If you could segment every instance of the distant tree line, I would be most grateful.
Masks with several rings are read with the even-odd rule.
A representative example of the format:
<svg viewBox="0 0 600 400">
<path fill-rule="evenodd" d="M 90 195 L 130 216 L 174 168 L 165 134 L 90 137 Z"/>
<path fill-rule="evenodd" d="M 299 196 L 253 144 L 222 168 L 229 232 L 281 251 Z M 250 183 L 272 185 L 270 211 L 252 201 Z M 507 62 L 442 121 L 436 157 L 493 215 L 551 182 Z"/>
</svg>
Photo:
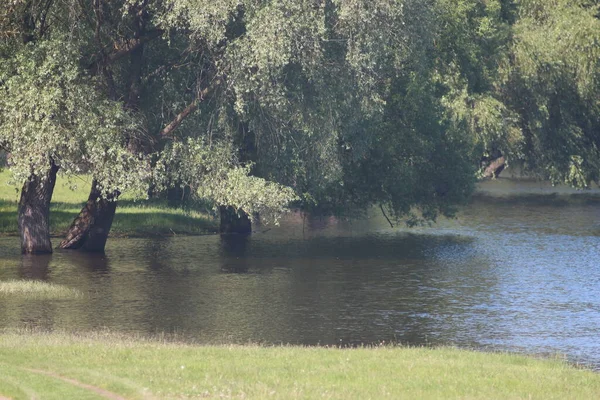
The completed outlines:
<svg viewBox="0 0 600 400">
<path fill-rule="evenodd" d="M 0 146 L 9 156 L 14 180 L 22 184 L 18 218 L 23 253 L 51 253 L 49 207 L 57 175 L 90 174 L 94 179 L 88 200 L 59 247 L 103 252 L 121 192 L 159 193 L 184 186 L 221 209 L 226 221 L 257 214 L 272 219 L 290 205 L 324 213 L 345 213 L 377 205 L 391 218 L 416 223 L 452 213 L 471 195 L 477 175 L 495 176 L 508 163 L 518 163 L 529 174 L 583 188 L 600 179 L 600 2 L 592 0 L 16 0 L 5 0 L 0 12 Z"/>
</svg>

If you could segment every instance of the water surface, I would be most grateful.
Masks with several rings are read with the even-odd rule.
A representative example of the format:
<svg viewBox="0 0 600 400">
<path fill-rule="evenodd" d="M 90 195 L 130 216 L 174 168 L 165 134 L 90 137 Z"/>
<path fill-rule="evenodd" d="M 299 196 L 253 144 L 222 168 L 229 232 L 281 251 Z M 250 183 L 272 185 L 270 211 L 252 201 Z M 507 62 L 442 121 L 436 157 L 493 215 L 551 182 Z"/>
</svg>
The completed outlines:
<svg viewBox="0 0 600 400">
<path fill-rule="evenodd" d="M 262 227 L 252 237 L 176 236 L 159 239 L 111 239 L 105 256 L 95 256 L 61 251 L 46 257 L 21 257 L 16 238 L 0 238 L 0 279 L 42 279 L 76 288 L 85 294 L 81 299 L 49 301 L 0 298 L 0 328 L 32 328 L 81 332 L 100 329 L 137 334 L 176 334 L 179 338 L 205 343 L 283 343 L 317 345 L 354 345 L 395 341 L 407 344 L 455 345 L 463 347 L 520 351 L 536 354 L 561 353 L 574 360 L 600 365 L 600 262 L 600 205 L 596 202 L 526 202 L 494 201 L 485 198 L 474 201 L 456 220 L 443 221 L 432 227 L 413 229 L 391 229 L 379 215 L 353 222 L 324 219 L 305 220 L 294 214 L 279 228 Z"/>
</svg>

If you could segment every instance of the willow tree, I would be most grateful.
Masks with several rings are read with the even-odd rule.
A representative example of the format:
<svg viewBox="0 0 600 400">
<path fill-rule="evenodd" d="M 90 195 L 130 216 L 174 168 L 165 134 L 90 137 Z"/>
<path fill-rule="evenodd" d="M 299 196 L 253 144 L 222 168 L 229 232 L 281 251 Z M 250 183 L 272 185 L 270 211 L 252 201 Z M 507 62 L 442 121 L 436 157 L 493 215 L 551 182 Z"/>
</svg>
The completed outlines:
<svg viewBox="0 0 600 400">
<path fill-rule="evenodd" d="M 290 200 L 300 200 L 300 206 L 316 205 L 327 212 L 381 205 L 400 218 L 421 206 L 425 220 L 452 211 L 452 205 L 465 199 L 472 182 L 466 158 L 459 153 L 460 147 L 470 148 L 469 139 L 444 114 L 432 81 L 436 68 L 431 57 L 437 20 L 431 3 L 414 0 L 379 0 L 291 1 L 230 0 L 219 2 L 200 0 L 98 0 L 88 3 L 60 0 L 40 2 L 23 0 L 21 11 L 41 10 L 33 20 L 39 32 L 34 45 L 18 43 L 16 36 L 4 48 L 14 67 L 1 77 L 9 99 L 22 93 L 50 93 L 47 102 L 55 108 L 36 114 L 7 101 L 1 111 L 7 146 L 18 156 L 20 140 L 28 135 L 7 136 L 23 119 L 48 131 L 36 144 L 49 146 L 33 153 L 23 150 L 23 168 L 28 170 L 34 188 L 45 187 L 39 179 L 59 157 L 61 170 L 71 172 L 83 167 L 95 176 L 88 202 L 72 225 L 61 247 L 103 251 L 120 192 L 139 182 L 145 164 L 140 154 L 149 155 L 154 167 L 154 186 L 185 183 L 216 203 L 249 214 L 281 210 Z M 30 92 L 19 90 L 36 76 L 44 77 L 45 63 L 62 56 L 48 80 L 40 79 Z M 30 154 L 43 154 L 46 169 L 34 169 Z M 30 64 L 31 53 L 45 50 L 39 64 Z M 31 73 L 20 71 L 21 64 L 34 65 Z M 12 119 L 8 110 L 20 110 L 25 113 Z M 67 121 L 51 131 L 59 115 Z M 61 147 L 67 134 L 72 145 Z"/>
<path fill-rule="evenodd" d="M 210 49 L 202 32 L 213 21 L 228 21 L 216 36 L 222 56 L 213 68 L 218 72 L 216 96 L 198 106 L 199 115 L 206 115 L 206 132 L 230 139 L 239 162 L 248 164 L 250 174 L 293 188 L 300 200 L 300 205 L 325 212 L 349 212 L 375 205 L 382 205 L 399 218 L 406 216 L 415 221 L 411 211 L 422 207 L 421 217 L 432 220 L 439 212 L 450 214 L 454 206 L 465 199 L 472 187 L 473 175 L 463 148 L 471 148 L 470 138 L 444 119 L 441 107 L 429 82 L 435 69 L 431 59 L 431 50 L 435 42 L 434 29 L 436 18 L 431 3 L 413 0 L 399 1 L 384 0 L 304 1 L 254 1 L 221 3 L 219 18 L 206 12 L 209 6 L 201 7 L 202 2 L 190 0 L 176 3 L 180 15 L 175 21 L 193 29 L 195 41 Z M 429 122 L 418 116 L 417 110 L 406 111 L 402 108 L 412 104 L 423 104 Z"/>
<path fill-rule="evenodd" d="M 339 160 L 338 176 L 317 199 L 332 209 L 363 209 L 377 205 L 388 219 L 404 220 L 410 224 L 426 220 L 434 220 L 440 214 L 453 215 L 457 205 L 464 202 L 473 189 L 474 176 L 469 156 L 473 146 L 472 138 L 451 121 L 446 119 L 434 78 L 438 68 L 435 62 L 436 31 L 439 21 L 433 2 L 411 1 L 398 2 L 388 1 L 349 1 L 337 3 L 337 15 L 332 16 L 331 22 L 336 52 L 341 51 L 348 66 L 342 66 L 343 75 L 336 70 L 331 73 L 344 76 L 338 94 L 344 93 L 345 106 L 339 120 L 339 133 L 336 141 Z"/>
<path fill-rule="evenodd" d="M 239 207 L 240 201 L 235 199 L 242 192 L 253 193 L 261 187 L 265 190 L 257 199 L 262 199 L 262 209 L 271 202 L 279 205 L 280 199 L 268 188 L 276 188 L 257 178 L 248 178 L 249 169 L 243 166 L 235 146 L 238 135 L 240 102 L 235 97 L 238 90 L 236 76 L 244 67 L 245 60 L 254 54 L 243 55 L 249 39 L 247 27 L 269 16 L 270 2 L 242 2 L 128 1 L 118 2 L 96 1 L 92 19 L 96 27 L 94 35 L 98 44 L 93 60 L 96 69 L 101 72 L 111 97 L 122 100 L 124 109 L 134 111 L 139 116 L 148 135 L 143 141 L 130 141 L 130 150 L 155 154 L 155 188 L 167 183 L 188 184 L 203 190 L 205 194 L 214 193 L 209 200 Z M 65 240 L 61 244 L 61 248 L 82 248 L 86 250 L 103 250 L 116 202 L 108 203 L 113 207 L 104 207 L 104 201 L 93 186 L 88 202 L 72 225 Z M 175 157 L 178 143 L 186 143 L 192 149 L 204 142 L 214 155 L 219 155 L 219 174 L 206 171 L 212 164 L 195 154 L 184 160 Z M 240 193 L 227 196 L 216 188 L 224 187 Z M 288 24 L 288 33 L 292 36 L 302 35 Z M 116 49 L 113 54 L 103 54 L 104 49 Z M 279 61 L 270 59 L 266 65 L 276 65 Z M 278 194 L 292 200 L 283 189 Z M 270 50 L 276 55 L 280 50 L 275 51 L 273 42 Z M 247 213 L 249 202 L 244 202 Z M 193 178 L 190 172 L 198 172 Z M 117 191 L 111 197 L 119 196 Z M 273 200 L 268 193 L 275 195 Z"/>
<path fill-rule="evenodd" d="M 485 167 L 479 173 L 489 176 L 495 176 L 504 168 L 507 153 L 512 153 L 520 139 L 520 134 L 514 124 L 515 115 L 504 102 L 499 89 L 501 78 L 500 66 L 508 56 L 512 35 L 512 25 L 515 20 L 515 2 L 511 0 L 435 0 L 435 10 L 438 22 L 435 28 L 436 42 L 432 53 L 436 66 L 436 72 L 432 77 L 438 89 L 436 97 L 440 99 L 444 109 L 445 119 L 469 134 L 476 143 L 472 156 L 474 165 L 481 164 Z"/>
<path fill-rule="evenodd" d="M 86 37 L 77 29 L 78 15 L 71 13 L 76 4 L 68 0 L 24 1 L 13 1 L 0 16 L 0 53 L 2 60 L 0 67 L 0 144 L 10 155 L 10 167 L 16 182 L 24 182 L 20 195 L 18 218 L 22 252 L 27 253 L 47 253 L 52 251 L 49 233 L 49 206 L 58 171 L 68 175 L 92 170 L 105 191 L 112 191 L 114 187 L 125 188 L 135 186 L 140 180 L 139 174 L 144 174 L 144 161 L 126 150 L 124 132 L 137 132 L 138 128 L 134 118 L 123 110 L 118 102 L 112 101 L 99 90 L 100 82 L 91 74 L 81 67 L 81 47 L 86 44 Z"/>
<path fill-rule="evenodd" d="M 504 102 L 516 116 L 516 125 L 521 135 L 518 151 L 513 153 L 526 170 L 541 178 L 582 188 L 600 180 L 600 87 L 600 7 L 597 2 L 556 0 L 550 1 L 527 0 L 519 2 L 518 19 L 513 28 L 514 36 L 510 50 L 510 56 L 503 65 L 500 92 Z"/>
<path fill-rule="evenodd" d="M 600 161 L 598 128 L 600 113 L 598 105 L 598 80 L 600 69 L 598 3 L 591 1 L 495 0 L 491 1 L 465 0 L 456 1 L 438 0 L 435 4 L 442 22 L 439 26 L 436 52 L 438 56 L 438 81 L 442 88 L 441 97 L 449 118 L 459 124 L 475 138 L 478 145 L 473 157 L 492 162 L 483 173 L 492 176 L 502 169 L 507 161 L 520 166 L 524 174 L 582 188 L 598 180 Z"/>
</svg>

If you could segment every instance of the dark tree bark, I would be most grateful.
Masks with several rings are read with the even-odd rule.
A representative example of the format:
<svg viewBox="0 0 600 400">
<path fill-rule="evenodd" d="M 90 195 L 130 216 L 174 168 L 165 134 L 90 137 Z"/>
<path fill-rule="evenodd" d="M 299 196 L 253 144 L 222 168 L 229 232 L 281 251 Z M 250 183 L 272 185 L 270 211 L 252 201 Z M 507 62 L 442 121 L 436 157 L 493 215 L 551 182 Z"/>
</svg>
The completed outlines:
<svg viewBox="0 0 600 400">
<path fill-rule="evenodd" d="M 113 194 L 107 198 L 103 197 L 95 181 L 94 180 L 87 202 L 73 222 L 68 231 L 64 240 L 60 243 L 59 248 L 64 249 L 79 249 L 90 252 L 104 252 L 105 247 L 116 211 L 117 203 L 116 199 L 118 193 Z"/>
<path fill-rule="evenodd" d="M 250 234 L 252 231 L 252 226 L 250 217 L 244 212 L 241 209 L 239 213 L 232 207 L 223 206 L 219 207 L 220 217 L 220 234 L 230 234 L 234 233 L 239 234 Z"/>
<path fill-rule="evenodd" d="M 189 185 L 176 184 L 168 189 L 167 190 L 167 199 L 169 207 L 185 207 L 188 203 L 190 199 L 191 195 L 191 189 Z"/>
<path fill-rule="evenodd" d="M 198 108 L 199 104 L 203 102 L 208 95 L 221 83 L 221 79 L 215 79 L 211 84 L 203 89 L 198 93 L 196 98 L 184 109 L 166 126 L 161 130 L 159 135 L 162 137 L 168 137 L 180 126 L 182 122 Z"/>
<path fill-rule="evenodd" d="M 32 175 L 24 185 L 22 189 L 19 203 L 18 218 L 18 225 L 20 236 L 22 253 L 27 254 L 45 254 L 52 253 L 52 247 L 50 239 L 50 224 L 49 220 L 50 208 L 50 203 L 56 181 L 56 176 L 59 169 L 53 162 L 49 169 L 44 176 Z"/>
<path fill-rule="evenodd" d="M 117 205 L 116 199 L 107 199 L 103 198 L 96 202 L 95 223 L 90 228 L 87 239 L 81 249 L 88 252 L 104 252 L 106 244 L 116 211 Z"/>
<path fill-rule="evenodd" d="M 117 191 L 107 196 L 103 196 L 97 185 L 98 181 L 94 180 L 87 202 L 73 222 L 68 231 L 65 238 L 58 246 L 62 249 L 75 249 L 90 252 L 104 252 L 116 210 L 117 206 L 117 198 L 121 194 Z M 163 31 L 159 30 L 151 32 L 146 32 L 146 24 L 148 16 L 146 8 L 149 1 L 145 0 L 130 8 L 129 12 L 133 18 L 134 40 L 130 46 L 125 46 L 109 57 L 102 57 L 93 63 L 89 68 L 104 71 L 109 87 L 110 96 L 114 101 L 118 97 L 109 67 L 119 58 L 129 55 L 129 66 L 128 89 L 125 96 L 125 108 L 129 110 L 135 110 L 139 104 L 141 76 L 145 43 L 162 35 Z M 99 8 L 96 7 L 96 21 L 97 25 L 96 38 L 102 53 L 102 45 L 99 38 L 99 29 L 104 21 Z M 128 146 L 130 151 L 137 152 L 142 146 L 137 139 L 130 136 Z"/>
<path fill-rule="evenodd" d="M 164 32 L 160 30 L 147 30 L 146 25 L 149 18 L 148 9 L 149 0 L 143 0 L 131 6 L 128 11 L 132 19 L 131 29 L 133 36 L 128 45 L 117 48 L 113 54 L 107 55 L 103 53 L 104 46 L 100 38 L 100 29 L 104 22 L 99 3 L 95 3 L 96 33 L 96 39 L 98 46 L 98 57 L 87 67 L 92 71 L 104 73 L 109 89 L 109 95 L 113 100 L 120 99 L 125 99 L 124 107 L 129 110 L 137 110 L 142 92 L 142 74 L 145 65 L 144 58 L 144 47 L 146 43 L 161 36 Z M 103 199 L 93 184 L 88 201 L 69 229 L 66 237 L 59 247 L 65 249 L 78 249 L 94 252 L 103 252 L 116 210 L 116 199 L 120 193 L 113 194 L 113 199 Z M 217 78 L 213 80 L 211 84 L 199 92 L 194 100 L 158 133 L 158 137 L 169 137 L 182 121 L 195 111 L 208 94 L 220 84 L 221 80 Z M 129 56 L 129 64 L 127 88 L 124 92 L 117 93 L 117 88 L 112 77 L 111 66 L 125 56 Z M 128 149 L 135 153 L 145 151 L 143 142 L 131 136 L 128 140 Z"/>
</svg>

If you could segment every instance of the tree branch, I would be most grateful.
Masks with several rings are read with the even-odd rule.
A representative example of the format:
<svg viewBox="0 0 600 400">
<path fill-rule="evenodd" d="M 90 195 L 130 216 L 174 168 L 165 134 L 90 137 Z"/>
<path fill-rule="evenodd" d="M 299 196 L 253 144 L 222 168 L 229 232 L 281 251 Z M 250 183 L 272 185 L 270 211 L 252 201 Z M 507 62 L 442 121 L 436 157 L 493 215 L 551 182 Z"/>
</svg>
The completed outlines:
<svg viewBox="0 0 600 400">
<path fill-rule="evenodd" d="M 212 84 L 208 86 L 198 93 L 197 97 L 167 125 L 160 131 L 160 136 L 170 136 L 175 129 L 192 113 L 198 108 L 199 104 L 203 102 L 207 95 L 219 85 L 221 81 L 220 79 L 215 79 Z"/>
<path fill-rule="evenodd" d="M 157 30 L 147 31 L 147 34 L 143 36 L 138 39 L 130 40 L 126 42 L 121 46 L 117 47 L 117 50 L 103 59 L 101 58 L 94 61 L 88 65 L 87 69 L 92 70 L 97 69 L 101 64 L 108 65 L 118 60 L 136 50 L 145 44 L 161 36 L 165 31 L 161 29 L 155 29 Z"/>
<path fill-rule="evenodd" d="M 380 208 L 381 210 L 383 215 L 389 224 L 391 228 L 395 228 L 394 227 L 392 223 L 386 214 L 382 204 L 380 204 Z"/>
<path fill-rule="evenodd" d="M 185 49 L 181 54 L 176 60 L 173 60 L 160 66 L 153 71 L 147 74 L 143 78 L 143 82 L 146 84 L 152 81 L 154 77 L 159 75 L 164 72 L 169 70 L 172 68 L 181 68 L 191 63 L 189 62 L 184 62 L 184 60 L 188 55 L 190 49 Z"/>
<path fill-rule="evenodd" d="M 109 64 L 117 60 L 139 48 L 141 46 L 161 36 L 165 31 L 161 29 L 154 29 L 156 30 L 147 31 L 146 35 L 142 36 L 138 39 L 128 43 L 122 48 L 111 54 L 106 58 Z"/>
<path fill-rule="evenodd" d="M 40 37 L 44 36 L 48 27 L 46 24 L 46 19 L 54 0 L 48 0 L 45 5 L 39 20 L 40 22 Z"/>
</svg>

